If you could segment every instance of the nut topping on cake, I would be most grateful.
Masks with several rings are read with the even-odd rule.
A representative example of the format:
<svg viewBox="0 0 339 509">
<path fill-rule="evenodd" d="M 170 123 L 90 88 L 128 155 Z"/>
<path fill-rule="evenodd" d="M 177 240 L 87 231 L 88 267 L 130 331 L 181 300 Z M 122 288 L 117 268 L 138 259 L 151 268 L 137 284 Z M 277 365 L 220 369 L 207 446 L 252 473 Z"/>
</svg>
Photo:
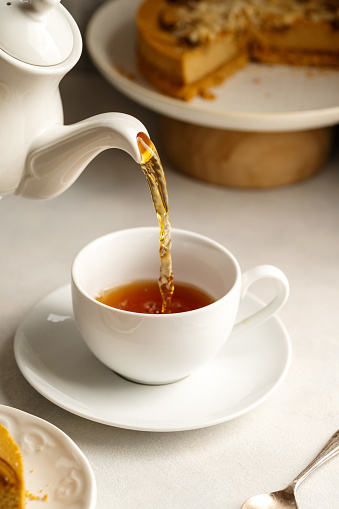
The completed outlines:
<svg viewBox="0 0 339 509">
<path fill-rule="evenodd" d="M 218 35 L 231 29 L 240 30 L 245 23 L 245 19 L 243 10 L 244 0 L 166 0 L 159 16 L 159 21 L 162 28 L 170 32 L 179 40 L 190 45 L 196 45 L 205 44 L 215 39 Z"/>
<path fill-rule="evenodd" d="M 163 0 L 163 5 L 159 15 L 159 22 L 162 29 L 168 31 L 181 42 L 194 46 L 209 43 L 221 34 L 231 31 L 242 31 L 250 23 L 258 28 L 278 30 L 288 27 L 299 19 L 308 19 L 314 22 L 326 21 L 332 24 L 333 28 L 339 27 L 339 6 L 337 0 L 270 0 L 270 3 L 265 0 Z"/>
</svg>

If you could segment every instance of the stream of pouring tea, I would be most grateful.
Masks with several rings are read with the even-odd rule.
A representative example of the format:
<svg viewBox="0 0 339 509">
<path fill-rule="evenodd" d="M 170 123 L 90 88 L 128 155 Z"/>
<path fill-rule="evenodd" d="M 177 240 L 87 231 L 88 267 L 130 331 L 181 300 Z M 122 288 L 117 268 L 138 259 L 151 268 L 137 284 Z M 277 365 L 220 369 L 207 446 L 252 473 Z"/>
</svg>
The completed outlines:
<svg viewBox="0 0 339 509">
<path fill-rule="evenodd" d="M 137 137 L 137 141 L 140 153 L 142 157 L 141 168 L 147 179 L 151 193 L 153 203 L 156 213 L 160 228 L 160 246 L 159 250 L 160 256 L 160 265 L 159 288 L 162 298 L 162 313 L 171 313 L 171 302 L 174 289 L 172 265 L 171 252 L 171 228 L 168 210 L 168 197 L 165 174 L 158 154 L 154 145 L 145 133 L 140 132 Z"/>
</svg>

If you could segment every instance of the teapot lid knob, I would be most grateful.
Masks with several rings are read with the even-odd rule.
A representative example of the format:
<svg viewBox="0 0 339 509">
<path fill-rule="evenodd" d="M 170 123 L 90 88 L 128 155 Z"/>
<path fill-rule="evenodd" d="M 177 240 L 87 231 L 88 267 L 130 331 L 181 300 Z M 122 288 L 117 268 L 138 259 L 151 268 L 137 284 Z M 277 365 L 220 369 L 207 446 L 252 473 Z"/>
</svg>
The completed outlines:
<svg viewBox="0 0 339 509">
<path fill-rule="evenodd" d="M 64 13 L 65 9 L 60 5 L 60 0 L 8 0 L 0 2 L 0 49 L 16 59 L 29 64 L 41 66 L 49 66 L 56 65 L 66 60 L 72 51 L 74 42 L 72 30 Z"/>
</svg>

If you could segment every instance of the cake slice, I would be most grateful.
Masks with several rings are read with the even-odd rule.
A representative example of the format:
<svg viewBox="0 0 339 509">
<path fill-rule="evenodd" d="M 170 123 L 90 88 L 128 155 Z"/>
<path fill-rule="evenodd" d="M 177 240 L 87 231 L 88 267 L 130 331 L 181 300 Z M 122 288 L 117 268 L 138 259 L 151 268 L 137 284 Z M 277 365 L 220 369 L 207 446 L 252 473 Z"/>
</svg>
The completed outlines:
<svg viewBox="0 0 339 509">
<path fill-rule="evenodd" d="M 210 14 L 209 22 L 201 23 L 209 8 L 208 2 L 172 2 L 164 0 L 146 0 L 141 6 L 137 15 L 138 43 L 138 60 L 141 71 L 154 86 L 166 94 L 186 100 L 190 100 L 194 95 L 202 94 L 211 86 L 222 83 L 224 79 L 245 65 L 248 61 L 247 40 L 247 35 L 244 31 L 227 29 L 221 31 L 221 26 L 214 26 L 221 14 L 220 9 L 216 8 Z M 222 15 L 227 15 L 228 10 L 222 5 Z M 213 6 L 218 4 L 212 0 Z"/>
<path fill-rule="evenodd" d="M 23 462 L 20 450 L 18 446 L 13 439 L 6 428 L 2 425 L 0 425 L 0 509 L 23 509 L 25 505 L 24 473 L 23 468 Z"/>
<path fill-rule="evenodd" d="M 267 63 L 275 63 L 295 65 L 300 66 L 335 67 L 339 66 L 339 2 L 335 0 L 278 0 L 271 2 L 265 7 L 259 8 L 261 1 L 257 0 L 254 4 L 259 3 L 249 28 L 250 34 L 250 43 L 249 50 L 251 59 Z"/>
<path fill-rule="evenodd" d="M 138 36 L 137 49 L 140 70 L 156 88 L 168 95 L 188 100 L 197 95 L 206 95 L 207 88 L 221 83 L 229 76 L 244 66 L 250 60 L 266 63 L 275 63 L 308 66 L 339 66 L 339 2 L 334 0 L 235 0 L 144 0 L 139 9 L 136 18 Z"/>
</svg>

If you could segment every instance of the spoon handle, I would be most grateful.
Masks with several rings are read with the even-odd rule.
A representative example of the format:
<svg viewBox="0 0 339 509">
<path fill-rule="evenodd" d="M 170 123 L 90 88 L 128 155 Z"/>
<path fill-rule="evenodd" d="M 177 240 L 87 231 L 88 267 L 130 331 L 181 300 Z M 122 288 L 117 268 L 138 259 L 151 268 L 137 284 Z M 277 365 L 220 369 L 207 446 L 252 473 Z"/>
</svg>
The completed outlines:
<svg viewBox="0 0 339 509">
<path fill-rule="evenodd" d="M 290 484 L 290 486 L 293 486 L 295 490 L 301 482 L 305 479 L 316 469 L 321 465 L 339 453 L 339 429 L 330 439 L 315 458 L 311 462 Z"/>
</svg>

